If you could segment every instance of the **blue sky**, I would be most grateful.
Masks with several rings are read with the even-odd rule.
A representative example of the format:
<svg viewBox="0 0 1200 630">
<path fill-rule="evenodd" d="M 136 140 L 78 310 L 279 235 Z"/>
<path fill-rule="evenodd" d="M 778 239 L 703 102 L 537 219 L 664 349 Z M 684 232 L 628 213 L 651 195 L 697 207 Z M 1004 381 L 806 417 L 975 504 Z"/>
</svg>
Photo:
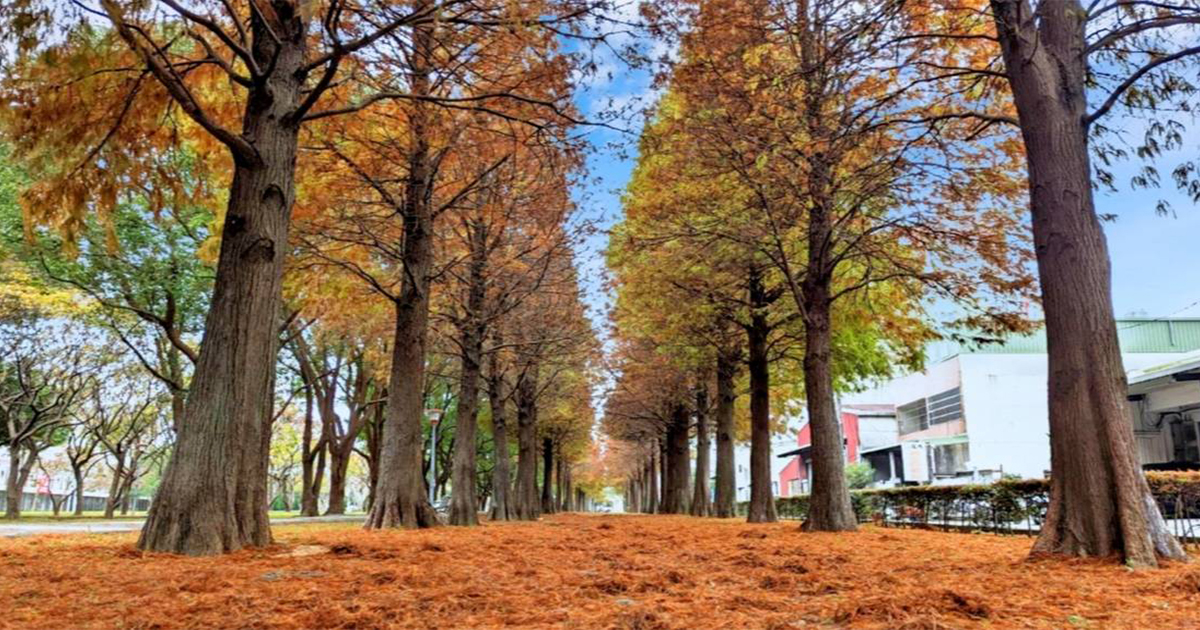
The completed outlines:
<svg viewBox="0 0 1200 630">
<path fill-rule="evenodd" d="M 1185 195 L 1180 194 L 1172 187 L 1159 190 L 1130 190 L 1126 187 L 1116 193 L 1097 193 L 1097 211 L 1119 215 L 1116 221 L 1106 224 L 1113 272 L 1114 311 L 1119 316 L 1135 313 L 1155 317 L 1173 316 L 1200 317 L 1200 283 L 1196 280 L 1200 267 L 1200 209 Z M 1155 213 L 1155 205 L 1160 198 L 1170 200 L 1175 216 L 1161 216 Z M 1168 159 L 1163 164 L 1172 164 Z"/>
</svg>

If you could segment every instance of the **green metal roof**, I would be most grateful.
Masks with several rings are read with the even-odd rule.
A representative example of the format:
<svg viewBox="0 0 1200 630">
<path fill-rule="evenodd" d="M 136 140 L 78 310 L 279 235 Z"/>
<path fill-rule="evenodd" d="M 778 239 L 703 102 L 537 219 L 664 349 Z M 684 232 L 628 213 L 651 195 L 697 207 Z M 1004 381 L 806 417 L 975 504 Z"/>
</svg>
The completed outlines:
<svg viewBox="0 0 1200 630">
<path fill-rule="evenodd" d="M 1170 353 L 1200 350 L 1200 318 L 1121 318 L 1116 321 L 1122 353 Z M 1038 354 L 1047 352 L 1044 328 L 1028 335 L 1013 335 L 1001 343 L 981 343 L 966 341 L 944 340 L 931 343 L 927 350 L 929 360 L 937 361 L 959 354 Z"/>
</svg>

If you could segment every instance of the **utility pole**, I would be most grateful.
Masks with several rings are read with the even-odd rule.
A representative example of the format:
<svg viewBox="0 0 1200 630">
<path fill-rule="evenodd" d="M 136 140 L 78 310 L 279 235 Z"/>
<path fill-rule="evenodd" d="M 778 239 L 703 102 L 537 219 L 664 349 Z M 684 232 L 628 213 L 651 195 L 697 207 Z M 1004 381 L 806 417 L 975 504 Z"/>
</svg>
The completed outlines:
<svg viewBox="0 0 1200 630">
<path fill-rule="evenodd" d="M 437 445 L 438 427 L 442 409 L 425 409 L 426 413 L 430 420 L 431 430 L 430 471 L 429 490 L 429 500 L 431 504 L 436 501 L 437 467 Z"/>
</svg>

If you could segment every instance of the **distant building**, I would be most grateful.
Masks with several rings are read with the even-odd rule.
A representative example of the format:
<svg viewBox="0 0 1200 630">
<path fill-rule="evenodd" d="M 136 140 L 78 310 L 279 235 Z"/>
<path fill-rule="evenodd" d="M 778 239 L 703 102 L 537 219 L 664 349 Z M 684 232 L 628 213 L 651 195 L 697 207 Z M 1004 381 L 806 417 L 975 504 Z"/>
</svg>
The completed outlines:
<svg viewBox="0 0 1200 630">
<path fill-rule="evenodd" d="M 60 471 L 50 476 L 35 467 L 31 473 L 24 489 L 21 507 L 22 511 L 49 512 L 53 510 L 52 498 L 62 500 L 61 510 L 64 514 L 74 511 L 76 498 L 74 490 L 74 479 L 69 471 Z M 107 491 L 85 490 L 83 497 L 83 510 L 88 511 L 104 511 L 108 496 Z M 6 486 L 9 472 L 10 458 L 7 449 L 0 449 L 0 507 L 6 500 Z M 134 496 L 131 508 L 137 511 L 146 511 L 149 506 L 149 498 Z M 43 457 L 52 457 L 55 453 L 56 447 L 43 452 Z"/>
<path fill-rule="evenodd" d="M 845 463 L 857 463 L 871 454 L 877 481 L 886 481 L 891 477 L 888 466 L 889 450 L 895 445 L 897 440 L 895 413 L 892 405 L 879 405 L 864 404 L 842 406 L 839 413 Z M 779 496 L 792 496 L 809 493 L 811 489 L 810 481 L 812 476 L 811 445 L 811 427 L 806 421 L 796 436 L 797 447 L 780 452 L 776 457 L 785 459 L 786 463 L 779 475 Z"/>
<path fill-rule="evenodd" d="M 930 344 L 926 370 L 885 381 L 866 391 L 846 396 L 842 401 L 844 410 L 870 405 L 881 417 L 888 406 L 893 410 L 896 435 L 894 443 L 860 447 L 856 455 L 873 464 L 878 484 L 911 483 L 957 483 L 995 480 L 1004 475 L 1041 478 L 1050 467 L 1047 384 L 1048 372 L 1044 330 L 1030 335 L 1013 337 L 1004 343 L 974 347 L 948 342 Z M 1117 324 L 1124 365 L 1130 372 L 1131 410 L 1144 463 L 1164 464 L 1177 460 L 1200 462 L 1197 422 L 1200 418 L 1200 375 L 1200 319 L 1119 319 Z"/>
<path fill-rule="evenodd" d="M 1200 470 L 1200 443 L 1198 427 L 1200 420 L 1200 352 L 1192 352 L 1167 363 L 1129 372 L 1129 408 L 1142 464 L 1149 469 Z"/>
<path fill-rule="evenodd" d="M 792 449 L 796 443 L 796 433 L 804 423 L 800 418 L 786 417 L 781 419 L 785 427 L 784 432 L 772 434 L 770 462 L 771 466 L 772 496 L 781 496 L 780 476 L 788 462 L 775 456 L 775 454 Z M 736 443 L 734 451 L 735 501 L 740 502 L 750 501 L 750 443 Z M 715 451 L 710 460 L 710 474 L 714 478 L 709 492 L 715 492 Z"/>
</svg>

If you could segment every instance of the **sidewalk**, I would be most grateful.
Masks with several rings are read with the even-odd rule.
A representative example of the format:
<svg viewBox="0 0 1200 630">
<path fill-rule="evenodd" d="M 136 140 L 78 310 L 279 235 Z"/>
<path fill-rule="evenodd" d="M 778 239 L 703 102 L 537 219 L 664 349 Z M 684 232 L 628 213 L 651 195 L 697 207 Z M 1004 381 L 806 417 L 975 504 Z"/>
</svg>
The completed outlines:
<svg viewBox="0 0 1200 630">
<path fill-rule="evenodd" d="M 47 534 L 98 533 L 117 533 L 141 530 L 144 520 L 95 520 L 93 521 L 22 523 L 12 523 L 0 522 L 0 537 L 18 537 Z M 296 517 L 273 519 L 270 525 L 277 526 L 300 524 L 342 523 L 361 523 L 366 515 L 332 515 L 334 516 Z"/>
</svg>

